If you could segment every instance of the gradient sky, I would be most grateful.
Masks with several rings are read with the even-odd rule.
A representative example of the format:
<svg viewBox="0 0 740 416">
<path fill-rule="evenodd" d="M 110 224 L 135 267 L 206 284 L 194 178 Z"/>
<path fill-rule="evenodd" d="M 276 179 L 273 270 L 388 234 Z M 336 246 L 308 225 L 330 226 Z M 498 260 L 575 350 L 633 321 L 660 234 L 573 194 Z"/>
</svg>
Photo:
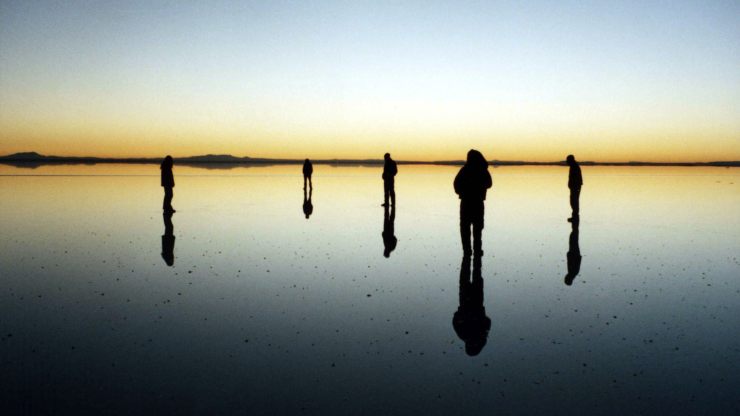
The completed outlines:
<svg viewBox="0 0 740 416">
<path fill-rule="evenodd" d="M 561 160 L 570 152 L 582 160 L 621 161 L 687 161 L 740 160 L 740 2 L 735 1 L 413 2 L 325 2 L 45 1 L 5 1 L 0 2 L 0 155 L 24 150 L 56 155 L 145 156 L 227 153 L 257 157 L 378 158 L 388 150 L 398 159 L 462 159 L 469 148 L 479 148 L 491 160 Z"/>
</svg>

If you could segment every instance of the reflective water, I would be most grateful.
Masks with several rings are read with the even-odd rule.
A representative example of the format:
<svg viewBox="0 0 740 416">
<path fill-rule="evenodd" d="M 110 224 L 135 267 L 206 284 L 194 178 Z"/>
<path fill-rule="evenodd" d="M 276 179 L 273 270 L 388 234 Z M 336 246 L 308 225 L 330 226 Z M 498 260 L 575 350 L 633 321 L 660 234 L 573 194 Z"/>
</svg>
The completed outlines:
<svg viewBox="0 0 740 416">
<path fill-rule="evenodd" d="M 209 169 L 175 166 L 175 209 L 170 225 L 161 212 L 162 193 L 157 165 L 48 166 L 26 169 L 0 165 L 0 342 L 1 390 L 3 405 L 17 411 L 139 414 L 152 413 L 460 414 L 464 412 L 565 414 L 736 413 L 740 410 L 740 215 L 740 171 L 735 169 L 585 167 L 578 234 L 569 222 L 567 167 L 512 167 L 491 169 L 494 184 L 487 201 L 481 266 L 463 263 L 458 227 L 458 201 L 452 189 L 455 167 L 399 166 L 396 215 L 384 217 L 381 168 L 315 166 L 311 216 L 305 218 L 301 166 L 248 167 Z M 578 248 L 582 257 L 578 274 L 567 279 L 569 252 L 573 269 Z M 398 240 L 386 259 L 389 234 Z M 467 282 L 468 273 L 482 278 Z"/>
</svg>

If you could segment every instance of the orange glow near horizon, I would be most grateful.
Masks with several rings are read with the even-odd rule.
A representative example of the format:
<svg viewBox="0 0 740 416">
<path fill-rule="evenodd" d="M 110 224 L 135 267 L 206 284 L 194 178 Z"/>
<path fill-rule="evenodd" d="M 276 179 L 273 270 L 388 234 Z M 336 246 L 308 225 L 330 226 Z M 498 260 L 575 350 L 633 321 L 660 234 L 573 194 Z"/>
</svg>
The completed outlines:
<svg viewBox="0 0 740 416">
<path fill-rule="evenodd" d="M 133 96 L 124 101 L 103 97 L 97 102 L 82 94 L 61 100 L 46 91 L 39 91 L 34 106 L 0 106 L 0 155 L 32 151 L 45 155 L 111 157 L 158 157 L 168 154 L 178 157 L 212 154 L 284 159 L 380 159 L 385 152 L 390 152 L 396 160 L 463 160 L 468 149 L 477 148 L 490 160 L 516 160 L 546 162 L 563 160 L 567 154 L 574 154 L 580 160 L 607 162 L 700 162 L 740 160 L 740 119 L 733 118 L 732 107 L 714 106 L 677 108 L 672 105 L 656 110 L 629 108 L 627 103 L 604 105 L 602 109 L 576 103 L 549 108 L 539 105 L 526 109 L 511 109 L 504 103 L 483 103 L 431 104 L 399 96 L 380 99 L 375 103 L 367 103 L 358 98 L 350 103 L 318 98 L 316 103 L 275 104 L 268 100 L 262 109 L 247 101 L 230 109 L 220 97 L 210 97 L 208 103 L 184 102 L 155 98 L 137 105 Z"/>
<path fill-rule="evenodd" d="M 575 154 L 580 161 L 617 162 L 639 161 L 650 162 L 703 162 L 740 160 L 740 141 L 726 134 L 723 141 L 715 139 L 722 136 L 719 131 L 710 140 L 698 132 L 693 135 L 678 135 L 678 139 L 666 134 L 635 134 L 623 139 L 614 134 L 597 139 L 581 136 L 566 138 L 559 135 L 545 135 L 536 138 L 518 137 L 514 134 L 462 135 L 458 138 L 441 136 L 425 137 L 404 136 L 396 134 L 374 136 L 346 135 L 355 139 L 344 139 L 338 135 L 318 137 L 311 135 L 305 138 L 277 138 L 272 135 L 245 135 L 220 138 L 215 134 L 172 134 L 169 138 L 161 139 L 132 131 L 120 133 L 103 133 L 103 128 L 85 138 L 85 133 L 23 134 L 3 126 L 0 135 L 0 155 L 34 151 L 44 155 L 124 158 L 129 157 L 158 157 L 169 154 L 176 158 L 209 154 L 228 154 L 239 157 L 291 159 L 381 159 L 384 152 L 390 152 L 396 160 L 422 161 L 463 160 L 469 148 L 479 149 L 490 160 L 547 162 L 563 160 L 566 154 Z"/>
<path fill-rule="evenodd" d="M 464 7 L 443 2 L 421 8 L 410 3 L 379 5 L 331 2 L 310 6 L 256 2 L 240 7 L 217 4 L 96 4 L 93 8 L 70 2 L 48 8 L 42 3 L 12 3 L 0 8 L 0 155 L 33 151 L 46 155 L 110 157 L 178 157 L 213 154 L 283 159 L 379 159 L 387 151 L 397 160 L 461 160 L 470 148 L 478 149 L 490 160 L 552 162 L 574 153 L 579 160 L 606 162 L 699 162 L 740 160 L 740 93 L 738 5 L 707 5 L 697 1 L 664 7 L 652 3 L 563 5 L 536 0 L 528 6 L 515 2 L 485 2 Z"/>
</svg>

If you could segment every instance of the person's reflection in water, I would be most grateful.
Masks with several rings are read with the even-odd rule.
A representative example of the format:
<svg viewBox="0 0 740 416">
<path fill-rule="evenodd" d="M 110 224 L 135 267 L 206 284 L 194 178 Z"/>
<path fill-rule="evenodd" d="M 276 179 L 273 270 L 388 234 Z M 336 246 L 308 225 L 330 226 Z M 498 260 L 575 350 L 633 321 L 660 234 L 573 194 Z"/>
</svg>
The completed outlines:
<svg viewBox="0 0 740 416">
<path fill-rule="evenodd" d="M 484 284 L 481 269 L 481 256 L 474 256 L 472 278 L 470 272 L 471 261 L 469 256 L 464 256 L 461 265 L 459 285 L 459 306 L 453 317 L 453 327 L 458 337 L 465 342 L 465 351 L 470 356 L 478 355 L 486 344 L 492 320 L 486 316 L 483 291 Z"/>
<path fill-rule="evenodd" d="M 384 209 L 384 222 L 382 235 L 384 246 L 384 257 L 389 258 L 392 251 L 396 248 L 397 244 L 397 239 L 395 235 L 394 227 L 395 215 L 395 206 L 390 207 L 390 208 L 386 205 Z"/>
<path fill-rule="evenodd" d="M 571 220 L 572 230 L 569 239 L 569 250 L 567 254 L 567 268 L 568 272 L 564 280 L 566 285 L 570 286 L 580 270 L 582 256 L 581 255 L 579 245 L 579 221 L 577 217 Z"/>
<path fill-rule="evenodd" d="M 304 193 L 303 208 L 303 212 L 307 220 L 310 216 L 313 212 L 313 206 L 311 198 L 312 198 L 312 186 L 311 186 L 307 193 L 307 191 L 305 187 L 303 189 Z"/>
<path fill-rule="evenodd" d="M 172 212 L 165 212 L 163 215 L 163 219 L 165 228 L 164 233 L 161 238 L 162 246 L 162 251 L 161 255 L 165 262 L 169 266 L 174 266 L 174 247 L 175 243 L 174 228 L 172 221 Z"/>
</svg>

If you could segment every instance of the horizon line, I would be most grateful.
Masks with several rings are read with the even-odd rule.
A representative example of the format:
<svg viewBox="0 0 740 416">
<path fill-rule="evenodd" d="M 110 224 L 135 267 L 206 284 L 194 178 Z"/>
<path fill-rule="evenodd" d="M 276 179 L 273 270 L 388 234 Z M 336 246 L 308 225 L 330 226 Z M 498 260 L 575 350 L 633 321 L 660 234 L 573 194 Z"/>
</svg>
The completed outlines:
<svg viewBox="0 0 740 416">
<path fill-rule="evenodd" d="M 54 163 L 159 163 L 163 157 L 120 157 L 43 155 L 34 151 L 20 152 L 0 156 L 0 162 L 53 164 Z M 305 158 L 270 158 L 207 153 L 206 154 L 178 157 L 173 157 L 174 161 L 180 160 L 184 164 L 288 164 L 303 163 Z M 705 166 L 740 167 L 740 160 L 721 160 L 704 162 L 690 161 L 681 161 L 661 162 L 633 160 L 629 161 L 614 161 L 582 160 L 577 163 L 584 165 L 597 165 L 626 166 L 640 165 L 653 166 Z M 383 164 L 383 158 L 330 158 L 310 159 L 312 163 L 323 164 Z M 562 165 L 566 164 L 565 160 L 534 161 L 530 160 L 506 160 L 492 159 L 487 162 L 492 165 Z M 400 160 L 396 163 L 403 164 L 434 165 L 460 165 L 465 163 L 465 159 L 435 160 Z"/>
</svg>

